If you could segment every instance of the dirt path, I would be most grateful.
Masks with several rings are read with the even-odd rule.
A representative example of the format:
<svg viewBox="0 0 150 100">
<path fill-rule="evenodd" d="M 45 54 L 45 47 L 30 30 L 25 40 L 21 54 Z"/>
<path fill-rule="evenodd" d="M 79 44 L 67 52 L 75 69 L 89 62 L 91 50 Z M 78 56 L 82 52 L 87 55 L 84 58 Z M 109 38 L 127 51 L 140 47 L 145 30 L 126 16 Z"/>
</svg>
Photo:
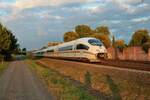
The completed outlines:
<svg viewBox="0 0 150 100">
<path fill-rule="evenodd" d="M 0 100 L 53 100 L 51 96 L 48 92 L 48 91 L 43 85 L 40 80 L 36 77 L 36 75 L 29 70 L 28 65 L 27 65 L 22 61 L 13 61 L 8 68 L 2 76 L 0 76 Z"/>
</svg>

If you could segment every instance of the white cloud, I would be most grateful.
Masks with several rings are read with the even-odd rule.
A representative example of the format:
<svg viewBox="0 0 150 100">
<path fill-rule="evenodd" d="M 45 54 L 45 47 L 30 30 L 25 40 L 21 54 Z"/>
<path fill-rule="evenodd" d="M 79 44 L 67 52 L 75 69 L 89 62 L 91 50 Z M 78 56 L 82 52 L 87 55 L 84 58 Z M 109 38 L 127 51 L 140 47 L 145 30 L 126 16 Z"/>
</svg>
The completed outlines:
<svg viewBox="0 0 150 100">
<path fill-rule="evenodd" d="M 107 2 L 111 2 L 121 4 L 133 4 L 142 3 L 142 0 L 106 0 Z"/>
<path fill-rule="evenodd" d="M 44 29 L 40 27 L 39 29 L 38 27 L 37 34 L 39 36 L 47 36 L 48 34 Z"/>
<path fill-rule="evenodd" d="M 12 4 L 6 3 L 0 3 L 0 8 L 6 8 Z"/>
<path fill-rule="evenodd" d="M 125 11 L 130 14 L 132 14 L 136 12 L 137 12 L 142 9 L 145 9 L 150 5 L 143 2 L 141 1 L 143 0 L 107 0 L 107 3 L 110 3 L 116 6 L 118 6 L 118 9 L 121 9 Z"/>
<path fill-rule="evenodd" d="M 15 2 L 14 5 L 16 7 L 20 9 L 33 8 L 33 7 L 48 6 L 57 6 L 65 4 L 74 3 L 82 3 L 91 2 L 94 0 L 19 0 Z"/>
<path fill-rule="evenodd" d="M 148 9 L 146 8 L 150 5 L 144 3 L 142 4 L 136 5 L 136 6 L 125 4 L 124 3 L 121 7 L 127 11 L 127 12 L 132 14 L 133 13 L 141 11 L 143 8 L 143 10 Z"/>
<path fill-rule="evenodd" d="M 94 14 L 99 13 L 101 13 L 105 11 L 106 7 L 106 5 L 104 4 L 99 4 L 91 6 L 86 6 L 82 8 L 82 9 Z"/>
<path fill-rule="evenodd" d="M 146 16 L 148 17 L 144 17 L 136 18 L 132 19 L 133 22 L 139 22 L 137 23 L 141 22 L 139 23 L 150 21 L 150 16 Z"/>
<path fill-rule="evenodd" d="M 121 20 L 111 20 L 110 22 L 113 24 L 117 24 L 121 23 Z"/>
</svg>

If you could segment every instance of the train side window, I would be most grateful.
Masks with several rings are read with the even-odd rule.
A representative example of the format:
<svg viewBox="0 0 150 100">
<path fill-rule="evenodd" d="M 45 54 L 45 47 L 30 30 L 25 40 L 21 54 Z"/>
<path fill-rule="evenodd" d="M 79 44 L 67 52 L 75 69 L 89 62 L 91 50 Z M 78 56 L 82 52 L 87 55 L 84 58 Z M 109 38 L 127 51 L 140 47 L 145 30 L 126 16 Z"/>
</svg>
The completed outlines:
<svg viewBox="0 0 150 100">
<path fill-rule="evenodd" d="M 102 46 L 102 42 L 100 40 L 96 39 L 92 39 L 88 40 L 88 43 L 95 46 Z"/>
<path fill-rule="evenodd" d="M 54 50 L 47 50 L 47 52 L 54 52 Z"/>
<path fill-rule="evenodd" d="M 88 50 L 89 48 L 89 47 L 83 44 L 78 44 L 76 48 L 77 49 L 81 49 Z"/>
<path fill-rule="evenodd" d="M 59 51 L 63 51 L 72 50 L 73 48 L 72 44 L 71 46 L 68 46 L 59 48 Z"/>
<path fill-rule="evenodd" d="M 38 52 L 38 54 L 44 54 L 44 52 Z"/>
</svg>

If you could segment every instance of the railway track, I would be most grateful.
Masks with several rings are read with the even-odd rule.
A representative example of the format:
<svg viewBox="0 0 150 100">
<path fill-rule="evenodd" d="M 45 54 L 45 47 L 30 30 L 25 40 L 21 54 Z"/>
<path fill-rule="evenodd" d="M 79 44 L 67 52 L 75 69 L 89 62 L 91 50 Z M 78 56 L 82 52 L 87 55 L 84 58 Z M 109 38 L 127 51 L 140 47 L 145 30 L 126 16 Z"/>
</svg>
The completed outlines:
<svg viewBox="0 0 150 100">
<path fill-rule="evenodd" d="M 128 61 L 114 60 L 102 60 L 99 62 L 94 63 L 92 64 L 103 65 L 107 65 L 120 68 L 135 69 L 136 70 L 149 71 L 150 73 L 150 62 L 144 61 Z"/>
<path fill-rule="evenodd" d="M 103 65 L 114 67 L 121 68 L 132 69 L 137 70 L 146 71 L 150 72 L 150 62 L 148 61 L 131 61 L 117 60 L 106 60 L 102 59 L 98 62 L 92 63 L 89 64 Z M 50 59 L 64 60 L 71 61 L 73 61 L 83 63 L 90 63 L 87 61 L 73 60 L 65 59 L 51 58 Z M 47 56 L 46 58 L 48 58 Z"/>
</svg>

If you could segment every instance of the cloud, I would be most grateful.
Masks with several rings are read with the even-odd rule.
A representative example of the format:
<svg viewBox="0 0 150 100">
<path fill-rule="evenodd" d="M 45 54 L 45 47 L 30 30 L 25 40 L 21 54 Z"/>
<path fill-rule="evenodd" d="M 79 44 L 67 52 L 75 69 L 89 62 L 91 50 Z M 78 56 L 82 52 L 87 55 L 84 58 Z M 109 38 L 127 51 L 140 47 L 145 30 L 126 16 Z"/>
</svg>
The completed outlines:
<svg viewBox="0 0 150 100">
<path fill-rule="evenodd" d="M 40 12 L 35 15 L 39 16 L 41 18 L 45 19 L 58 20 L 62 20 L 64 18 L 61 16 L 55 15 L 51 15 L 49 12 L 45 11 L 41 12 Z"/>
<path fill-rule="evenodd" d="M 149 29 L 150 25 L 150 12 L 149 14 L 150 8 L 150 1 L 146 0 L 145 1 L 144 3 L 141 3 L 140 0 L 33 0 L 13 0 L 13 2 L 8 2 L 11 0 L 3 0 L 3 2 L 0 2 L 0 21 L 6 25 L 6 26 L 12 30 L 19 40 L 22 46 L 22 47 L 26 47 L 30 49 L 35 48 L 39 48 L 46 44 L 49 41 L 62 41 L 64 32 L 70 31 L 73 30 L 76 25 L 82 24 L 86 24 L 90 26 L 94 29 L 98 26 L 105 25 L 106 25 L 110 28 L 111 32 L 115 35 L 117 39 L 122 37 L 123 38 L 127 41 L 129 41 L 129 38 L 136 29 L 143 27 Z"/>
<path fill-rule="evenodd" d="M 109 0 L 105 1 L 113 5 L 118 6 L 118 8 L 123 10 L 130 14 L 132 14 L 136 13 L 142 9 L 146 9 L 149 8 L 149 3 L 148 2 L 144 2 L 141 0 Z"/>
<path fill-rule="evenodd" d="M 135 18 L 131 20 L 134 22 L 142 23 L 145 22 L 150 21 L 150 16 L 146 16 L 146 17 Z"/>
<path fill-rule="evenodd" d="M 106 5 L 102 3 L 98 4 L 95 4 L 95 2 L 92 6 L 92 3 L 90 6 L 88 5 L 83 6 L 82 9 L 92 14 L 100 13 L 105 12 Z"/>
<path fill-rule="evenodd" d="M 93 1 L 91 0 L 33 0 L 35 1 L 31 0 L 18 0 L 20 1 L 16 1 L 14 5 L 15 6 L 20 9 L 24 9 L 36 7 L 47 6 L 58 6 L 66 4 L 77 3 L 84 3 Z"/>
<path fill-rule="evenodd" d="M 41 27 L 39 28 L 38 28 L 37 32 L 38 36 L 47 36 L 49 34 L 44 30 L 45 29 Z"/>
<path fill-rule="evenodd" d="M 106 2 L 110 2 L 120 4 L 133 4 L 142 3 L 142 0 L 106 0 Z"/>
</svg>

